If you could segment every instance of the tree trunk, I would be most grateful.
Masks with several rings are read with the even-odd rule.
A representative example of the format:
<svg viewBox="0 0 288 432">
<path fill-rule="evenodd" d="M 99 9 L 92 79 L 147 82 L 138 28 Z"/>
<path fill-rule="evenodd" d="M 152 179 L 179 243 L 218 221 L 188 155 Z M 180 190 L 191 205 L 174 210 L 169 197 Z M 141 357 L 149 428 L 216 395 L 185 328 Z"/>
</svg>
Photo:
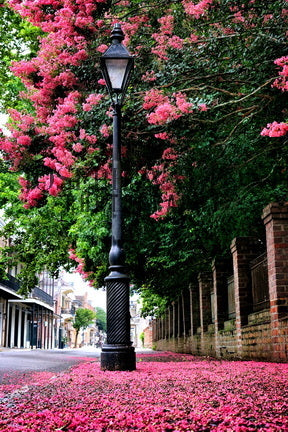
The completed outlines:
<svg viewBox="0 0 288 432">
<path fill-rule="evenodd" d="M 75 341 L 75 348 L 77 348 L 77 342 L 78 338 L 79 330 L 76 330 Z"/>
</svg>

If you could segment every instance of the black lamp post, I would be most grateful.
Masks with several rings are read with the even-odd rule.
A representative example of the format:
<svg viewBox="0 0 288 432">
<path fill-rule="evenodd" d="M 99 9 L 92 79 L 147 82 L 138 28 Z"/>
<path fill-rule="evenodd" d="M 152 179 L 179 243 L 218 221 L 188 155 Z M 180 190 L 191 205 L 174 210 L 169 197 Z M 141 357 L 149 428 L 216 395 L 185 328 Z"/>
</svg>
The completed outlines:
<svg viewBox="0 0 288 432">
<path fill-rule="evenodd" d="M 106 84 L 108 90 L 112 100 L 113 114 L 113 145 L 112 168 L 112 243 L 109 255 L 110 273 L 105 279 L 107 291 L 107 342 L 103 345 L 101 355 L 101 370 L 135 370 L 136 366 L 135 351 L 130 340 L 130 320 L 129 297 L 129 277 L 124 273 L 125 259 L 122 243 L 122 221 L 121 198 L 121 109 L 128 84 L 130 75 L 135 61 L 126 48 L 121 43 L 124 37 L 120 24 L 115 24 L 111 34 L 112 45 L 106 51 L 100 59 L 101 68 Z"/>
</svg>

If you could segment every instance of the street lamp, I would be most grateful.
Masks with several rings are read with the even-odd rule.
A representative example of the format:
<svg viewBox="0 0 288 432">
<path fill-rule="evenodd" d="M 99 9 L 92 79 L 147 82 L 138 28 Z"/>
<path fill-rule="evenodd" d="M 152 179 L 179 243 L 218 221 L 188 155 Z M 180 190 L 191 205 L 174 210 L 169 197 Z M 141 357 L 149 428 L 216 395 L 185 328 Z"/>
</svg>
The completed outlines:
<svg viewBox="0 0 288 432">
<path fill-rule="evenodd" d="M 135 60 L 121 43 L 124 37 L 120 24 L 115 24 L 111 34 L 112 45 L 108 48 L 100 59 L 100 66 L 112 101 L 113 113 L 113 145 L 112 168 L 112 242 L 109 255 L 110 273 L 105 279 L 107 292 L 107 342 L 102 346 L 101 359 L 101 370 L 136 370 L 136 364 L 135 351 L 130 340 L 129 278 L 124 272 L 125 262 L 124 251 L 122 245 L 122 221 L 121 198 L 121 109 Z"/>
</svg>

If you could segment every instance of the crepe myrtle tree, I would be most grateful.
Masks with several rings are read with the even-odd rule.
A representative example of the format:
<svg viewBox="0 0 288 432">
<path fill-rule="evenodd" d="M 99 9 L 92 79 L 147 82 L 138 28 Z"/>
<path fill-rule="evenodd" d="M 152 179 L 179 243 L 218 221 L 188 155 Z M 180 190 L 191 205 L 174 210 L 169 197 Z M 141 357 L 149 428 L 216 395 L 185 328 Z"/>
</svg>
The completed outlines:
<svg viewBox="0 0 288 432">
<path fill-rule="evenodd" d="M 111 147 L 112 142 L 111 111 L 107 106 L 105 85 L 100 72 L 100 57 L 107 50 L 111 29 L 115 23 L 120 23 L 125 35 L 124 44 L 135 57 L 136 68 L 128 91 L 134 95 L 127 98 L 123 112 L 122 182 L 124 199 L 123 208 L 125 223 L 123 230 L 127 263 L 134 287 L 149 291 L 168 299 L 177 294 L 175 287 L 185 285 L 195 272 L 207 265 L 216 252 L 224 253 L 235 235 L 261 234 L 260 222 L 262 209 L 270 200 L 286 199 L 287 195 L 287 59 L 286 53 L 287 1 L 235 0 L 168 1 L 142 0 L 112 2 L 103 0 L 6 0 L 2 7 L 10 8 L 43 32 L 39 40 L 39 50 L 33 58 L 12 63 L 11 70 L 25 86 L 19 97 L 28 101 L 27 109 L 10 109 L 10 136 L 0 139 L 0 148 L 8 168 L 19 174 L 20 198 L 28 215 L 36 216 L 39 223 L 43 214 L 48 227 L 56 218 L 59 230 L 65 233 L 61 260 L 57 260 L 60 250 L 51 228 L 44 241 L 54 262 L 68 261 L 67 248 L 79 272 L 95 286 L 101 286 L 108 265 L 106 257 L 110 242 L 110 215 Z M 15 214 L 14 237 L 25 267 L 25 252 L 22 237 L 29 239 L 30 221 L 25 232 Z M 35 237 L 34 262 L 44 245 Z M 47 214 L 47 204 L 52 216 L 49 221 Z M 48 265 L 41 255 L 41 266 Z"/>
</svg>

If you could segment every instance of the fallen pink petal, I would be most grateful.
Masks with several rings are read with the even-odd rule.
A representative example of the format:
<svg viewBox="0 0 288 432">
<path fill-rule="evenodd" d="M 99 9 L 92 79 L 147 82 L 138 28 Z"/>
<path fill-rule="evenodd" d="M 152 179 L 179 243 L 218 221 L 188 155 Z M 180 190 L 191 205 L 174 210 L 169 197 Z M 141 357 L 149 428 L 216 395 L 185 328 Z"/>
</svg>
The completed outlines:
<svg viewBox="0 0 288 432">
<path fill-rule="evenodd" d="M 288 431 L 288 364 L 267 363 L 252 361 L 222 361 L 209 358 L 200 358 L 190 355 L 162 352 L 149 355 L 138 354 L 137 370 L 132 372 L 118 372 L 101 371 L 99 362 L 82 358 L 81 364 L 61 373 L 43 372 L 19 375 L 7 373 L 0 388 L 0 430 L 12 432 L 61 431 L 73 432 L 136 431 L 154 432 L 175 431 L 205 432 Z"/>
</svg>

